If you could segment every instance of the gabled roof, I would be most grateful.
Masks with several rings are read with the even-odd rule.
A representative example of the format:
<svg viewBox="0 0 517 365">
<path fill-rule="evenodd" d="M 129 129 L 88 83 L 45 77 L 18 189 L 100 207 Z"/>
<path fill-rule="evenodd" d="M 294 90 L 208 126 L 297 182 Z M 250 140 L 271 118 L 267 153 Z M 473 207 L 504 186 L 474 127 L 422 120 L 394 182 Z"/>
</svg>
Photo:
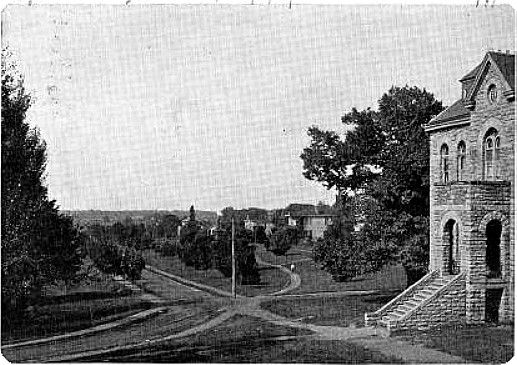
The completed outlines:
<svg viewBox="0 0 517 365">
<path fill-rule="evenodd" d="M 514 91 L 515 81 L 515 57 L 513 54 L 488 51 L 481 64 L 476 67 L 475 77 L 475 81 L 472 87 L 468 90 L 465 100 L 473 100 L 474 97 L 485 75 L 485 71 L 489 64 L 493 63 L 500 72 L 509 89 Z"/>
<path fill-rule="evenodd" d="M 430 121 L 426 126 L 426 130 L 431 129 L 436 126 L 441 125 L 449 121 L 462 120 L 470 118 L 471 112 L 465 107 L 462 99 L 459 99 L 450 106 L 444 110 Z"/>
<path fill-rule="evenodd" d="M 513 54 L 489 51 L 485 56 L 482 62 L 460 79 L 461 82 L 475 80 L 467 91 L 466 99 L 459 99 L 431 120 L 425 127 L 426 132 L 436 129 L 463 125 L 469 122 L 470 118 L 471 112 L 464 104 L 472 101 L 480 84 L 482 81 L 489 63 L 493 63 L 500 72 L 509 89 L 513 91 L 515 86 L 515 57 Z"/>
<path fill-rule="evenodd" d="M 460 82 L 475 78 L 477 74 L 481 68 L 483 64 L 483 62 L 479 64 L 473 69 L 459 80 Z"/>
<path fill-rule="evenodd" d="M 489 52 L 492 58 L 508 83 L 510 88 L 514 90 L 515 86 L 515 54 L 510 54 L 494 52 Z"/>
</svg>

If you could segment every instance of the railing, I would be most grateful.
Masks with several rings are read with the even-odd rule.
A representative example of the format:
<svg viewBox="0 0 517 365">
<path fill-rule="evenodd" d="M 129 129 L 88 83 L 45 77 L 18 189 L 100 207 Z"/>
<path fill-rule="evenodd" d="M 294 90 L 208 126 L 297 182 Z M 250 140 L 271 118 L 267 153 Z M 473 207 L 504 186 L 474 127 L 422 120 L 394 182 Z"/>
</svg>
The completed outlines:
<svg viewBox="0 0 517 365">
<path fill-rule="evenodd" d="M 409 287 L 389 302 L 375 312 L 365 313 L 365 325 L 373 325 L 377 324 L 377 321 L 382 318 L 385 314 L 399 302 L 411 296 L 416 290 L 425 285 L 431 280 L 438 276 L 438 271 L 436 270 L 427 274 L 418 281 Z"/>
<path fill-rule="evenodd" d="M 399 317 L 398 322 L 406 319 L 412 315 L 417 310 L 424 307 L 433 300 L 437 297 L 444 291 L 459 280 L 464 278 L 466 275 L 463 271 L 463 273 L 456 274 L 453 278 L 448 281 L 445 285 L 434 292 L 433 294 L 423 301 L 416 307 L 409 311 L 400 318 Z"/>
</svg>

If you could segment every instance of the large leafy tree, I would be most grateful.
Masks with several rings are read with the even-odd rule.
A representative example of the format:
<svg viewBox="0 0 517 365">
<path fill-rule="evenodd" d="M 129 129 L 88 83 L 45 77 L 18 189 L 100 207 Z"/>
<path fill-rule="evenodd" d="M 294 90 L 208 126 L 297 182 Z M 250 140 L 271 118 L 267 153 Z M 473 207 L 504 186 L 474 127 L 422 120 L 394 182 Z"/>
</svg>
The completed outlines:
<svg viewBox="0 0 517 365">
<path fill-rule="evenodd" d="M 437 101 L 432 94 L 418 88 L 405 86 L 392 88 L 380 98 L 377 111 L 369 110 L 359 111 L 354 109 L 342 117 L 342 121 L 350 130 L 343 140 L 333 131 L 322 131 L 315 127 L 308 129 L 312 144 L 303 151 L 301 157 L 304 163 L 304 176 L 312 180 L 320 181 L 328 188 L 336 188 L 343 197 L 354 196 L 356 215 L 360 216 L 364 224 L 360 231 L 344 238 L 342 231 L 339 235 L 327 235 L 325 240 L 339 240 L 339 243 L 328 244 L 333 253 L 322 258 L 322 264 L 338 256 L 345 257 L 354 262 L 360 262 L 362 269 L 356 272 L 374 271 L 391 262 L 402 262 L 408 275 L 408 283 L 412 283 L 426 271 L 428 261 L 429 169 L 429 140 L 422 126 L 443 109 L 441 102 Z M 349 277 L 358 273 L 346 273 L 347 267 L 341 269 L 340 276 Z"/>
<path fill-rule="evenodd" d="M 37 296 L 42 285 L 60 280 L 71 280 L 81 263 L 78 250 L 80 241 L 80 237 L 70 218 L 62 216 L 58 211 L 54 201 L 49 200 L 46 188 L 43 183 L 46 159 L 46 146 L 37 131 L 30 128 L 25 119 L 32 100 L 25 90 L 22 76 L 18 74 L 5 49 L 2 53 L 2 112 L 1 125 L 2 161 L 1 192 L 2 264 L 2 303 L 5 308 L 23 307 L 29 299 Z"/>
</svg>

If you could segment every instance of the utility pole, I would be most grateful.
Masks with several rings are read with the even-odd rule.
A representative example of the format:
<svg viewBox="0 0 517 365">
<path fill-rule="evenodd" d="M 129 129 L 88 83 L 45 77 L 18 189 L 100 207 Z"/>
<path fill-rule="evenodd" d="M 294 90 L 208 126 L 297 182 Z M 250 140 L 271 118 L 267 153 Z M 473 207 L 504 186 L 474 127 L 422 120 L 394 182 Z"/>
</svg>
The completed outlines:
<svg viewBox="0 0 517 365">
<path fill-rule="evenodd" d="M 232 232 L 231 241 L 232 249 L 231 247 L 232 253 L 232 295 L 235 299 L 236 295 L 236 272 L 235 251 L 235 230 L 234 219 L 232 216 Z"/>
</svg>

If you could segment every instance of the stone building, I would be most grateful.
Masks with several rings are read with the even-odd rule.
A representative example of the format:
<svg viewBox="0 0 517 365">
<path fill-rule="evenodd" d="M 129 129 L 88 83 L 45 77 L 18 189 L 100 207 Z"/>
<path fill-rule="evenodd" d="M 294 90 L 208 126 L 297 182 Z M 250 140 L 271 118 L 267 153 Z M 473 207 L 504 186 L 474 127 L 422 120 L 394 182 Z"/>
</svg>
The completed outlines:
<svg viewBox="0 0 517 365">
<path fill-rule="evenodd" d="M 423 278 L 378 311 L 366 314 L 366 322 L 386 327 L 389 332 L 408 329 L 425 329 L 430 327 L 455 323 L 466 324 L 476 324 L 488 322 L 505 323 L 513 322 L 514 312 L 514 229 L 515 225 L 514 204 L 514 149 L 515 115 L 514 93 L 515 79 L 515 56 L 509 53 L 488 52 L 477 67 L 460 79 L 462 94 L 461 98 L 429 122 L 425 128 L 430 137 L 430 256 L 429 273 Z"/>
</svg>

